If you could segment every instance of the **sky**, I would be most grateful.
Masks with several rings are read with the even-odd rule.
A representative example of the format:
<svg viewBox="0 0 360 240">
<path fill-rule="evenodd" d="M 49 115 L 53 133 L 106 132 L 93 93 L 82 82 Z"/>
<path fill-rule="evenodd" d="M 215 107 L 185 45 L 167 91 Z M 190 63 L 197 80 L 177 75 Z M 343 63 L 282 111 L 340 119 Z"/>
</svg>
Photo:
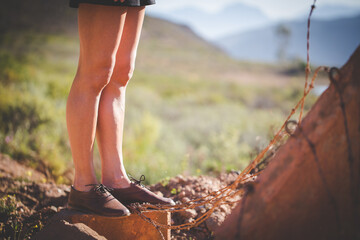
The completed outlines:
<svg viewBox="0 0 360 240">
<path fill-rule="evenodd" d="M 313 0 L 157 0 L 157 4 L 151 7 L 150 11 L 158 12 L 171 10 L 188 6 L 196 7 L 209 12 L 218 10 L 230 4 L 235 3 L 242 3 L 258 7 L 270 18 L 276 20 L 285 19 L 289 19 L 300 14 L 308 11 L 313 3 Z M 352 6 L 360 8 L 360 0 L 317 0 L 316 5 L 318 6 L 326 4 L 338 4 Z"/>
</svg>

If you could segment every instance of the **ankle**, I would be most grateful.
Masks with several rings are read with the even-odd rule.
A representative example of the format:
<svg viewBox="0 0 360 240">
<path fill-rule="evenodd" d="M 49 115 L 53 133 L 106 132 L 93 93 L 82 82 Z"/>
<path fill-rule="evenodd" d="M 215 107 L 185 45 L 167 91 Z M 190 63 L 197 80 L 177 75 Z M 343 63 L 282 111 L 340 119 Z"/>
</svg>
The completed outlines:
<svg viewBox="0 0 360 240">
<path fill-rule="evenodd" d="M 131 181 L 126 177 L 122 176 L 122 177 L 114 179 L 104 178 L 102 180 L 102 184 L 108 187 L 113 188 L 126 188 L 130 187 L 130 185 Z"/>
<path fill-rule="evenodd" d="M 76 178 L 75 178 L 73 186 L 76 190 L 81 191 L 85 191 L 85 192 L 89 191 L 94 187 L 90 185 L 97 184 L 98 184 L 97 180 L 95 179 L 83 180 Z"/>
<path fill-rule="evenodd" d="M 93 186 L 85 185 L 78 185 L 74 183 L 73 188 L 74 186 L 75 190 L 83 192 L 88 192 L 92 190 L 93 188 Z"/>
</svg>

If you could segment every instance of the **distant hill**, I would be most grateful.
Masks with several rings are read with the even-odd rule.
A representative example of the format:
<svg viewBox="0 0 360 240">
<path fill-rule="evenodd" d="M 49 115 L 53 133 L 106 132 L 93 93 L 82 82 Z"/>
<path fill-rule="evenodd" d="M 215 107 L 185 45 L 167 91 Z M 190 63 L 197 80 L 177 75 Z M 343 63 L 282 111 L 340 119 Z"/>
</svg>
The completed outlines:
<svg viewBox="0 0 360 240">
<path fill-rule="evenodd" d="M 165 68 L 167 74 L 177 75 L 189 72 L 196 72 L 210 76 L 214 76 L 211 70 L 220 73 L 217 69 L 221 68 L 226 69 L 230 68 L 234 69 L 238 64 L 229 57 L 222 50 L 195 34 L 192 29 L 184 25 L 172 23 L 168 21 L 152 17 L 147 16 L 145 20 L 138 55 L 138 65 L 143 67 L 148 72 L 154 72 L 161 71 L 162 75 Z M 65 33 L 69 35 L 77 37 L 77 10 L 68 7 L 68 0 L 35 0 L 29 1 L 19 0 L 5 1 L 0 9 L 0 44 L 2 36 L 6 36 L 5 32 L 14 31 L 19 34 L 30 31 L 35 34 L 39 33 L 46 34 L 55 34 L 60 35 Z"/>
<path fill-rule="evenodd" d="M 53 0 L 49 1 L 43 0 L 33 0 L 29 1 L 19 0 L 3 1 L 0 10 L 0 34 L 9 31 L 27 30 L 49 32 L 75 32 L 77 28 L 76 22 L 77 16 L 77 11 L 68 7 L 68 0 Z"/>
<path fill-rule="evenodd" d="M 360 14 L 360 7 L 356 7 L 343 5 L 339 4 L 325 4 L 318 7 L 317 6 L 313 14 L 313 18 L 316 19 L 329 20 L 337 18 L 352 17 Z M 307 10 L 302 16 L 302 17 L 306 18 L 309 14 Z"/>
<path fill-rule="evenodd" d="M 156 7 L 149 8 L 148 13 L 152 16 L 158 17 L 178 23 L 187 25 L 197 33 L 206 39 L 212 40 L 250 30 L 275 24 L 278 20 L 270 18 L 263 12 L 259 8 L 245 4 L 239 3 L 230 4 L 225 7 L 214 12 L 207 12 L 195 7 L 184 7 L 172 10 L 167 12 L 163 11 L 158 11 Z M 360 14 L 360 7 L 344 5 L 345 4 L 329 4 L 326 3 L 322 4 L 316 5 L 316 10 L 313 14 L 313 19 L 326 20 L 333 20 L 337 18 L 352 17 Z M 298 15 L 292 16 L 291 20 L 298 19 L 306 19 L 309 13 L 310 5 L 309 2 L 309 7 L 303 12 Z"/>
<path fill-rule="evenodd" d="M 216 44 L 226 51 L 230 55 L 238 59 L 242 59 L 265 62 L 273 62 L 277 60 L 279 51 L 282 47 L 286 55 L 286 60 L 299 58 L 305 60 L 306 58 L 306 37 L 307 25 L 305 20 L 300 21 L 292 21 L 279 24 L 274 24 L 270 26 L 233 35 L 216 40 Z M 319 65 L 340 65 L 345 62 L 360 43 L 360 14 L 359 16 L 332 20 L 321 20 L 313 19 L 311 23 L 311 63 Z M 284 35 L 280 36 L 277 31 L 281 25 L 289 34 L 287 40 Z"/>
<path fill-rule="evenodd" d="M 69 33 L 77 36 L 77 10 L 68 6 L 68 0 L 35 0 L 29 1 L 17 0 L 5 1 L 0 9 L 0 33 L 11 31 L 29 31 L 45 33 Z M 159 42 L 162 47 L 168 44 L 175 48 L 180 46 L 183 50 L 188 49 L 202 48 L 203 51 L 215 52 L 221 55 L 226 56 L 223 52 L 213 45 L 200 37 L 196 34 L 188 27 L 182 24 L 176 24 L 163 20 L 147 16 L 145 21 L 142 39 Z"/>
<path fill-rule="evenodd" d="M 211 13 L 195 8 L 187 7 L 168 12 L 156 12 L 156 9 L 151 9 L 150 13 L 155 16 L 168 20 L 189 25 L 193 30 L 205 38 L 210 39 L 236 32 L 251 29 L 266 24 L 269 20 L 267 16 L 260 10 L 258 8 L 239 3 L 236 3 L 228 6 L 217 12 Z"/>
</svg>

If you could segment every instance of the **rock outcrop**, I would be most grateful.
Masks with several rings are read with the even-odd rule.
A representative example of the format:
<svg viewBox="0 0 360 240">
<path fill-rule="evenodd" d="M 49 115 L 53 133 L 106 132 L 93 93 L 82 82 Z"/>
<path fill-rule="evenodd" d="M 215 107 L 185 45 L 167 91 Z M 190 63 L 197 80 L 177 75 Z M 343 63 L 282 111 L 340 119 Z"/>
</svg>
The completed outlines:
<svg viewBox="0 0 360 240">
<path fill-rule="evenodd" d="M 246 193 L 242 200 L 225 221 L 215 234 L 217 239 L 278 239 L 360 239 L 360 123 L 360 46 L 345 66 L 338 71 L 334 68 L 330 73 L 331 85 L 321 96 L 293 135 L 283 147 L 278 151 L 276 156 L 255 183 L 248 186 Z"/>
<path fill-rule="evenodd" d="M 108 217 L 79 212 L 79 211 L 67 209 L 63 209 L 52 217 L 46 227 L 36 235 L 36 239 L 42 240 L 43 239 L 77 239 L 87 240 L 89 239 L 128 240 L 136 239 L 141 240 L 171 239 L 170 230 L 166 229 L 161 229 L 157 230 L 152 224 L 146 221 L 138 215 L 134 213 L 129 216 L 117 217 Z M 154 211 L 156 210 L 143 212 L 143 215 L 160 224 L 170 225 L 171 221 L 171 213 L 164 211 Z"/>
<path fill-rule="evenodd" d="M 58 221 L 54 221 L 45 227 L 44 230 L 40 232 L 36 235 L 36 240 L 46 240 L 50 239 L 55 240 L 60 240 L 64 239 L 69 240 L 106 240 L 106 238 L 100 235 L 89 227 L 82 223 L 71 224 L 63 219 Z"/>
</svg>

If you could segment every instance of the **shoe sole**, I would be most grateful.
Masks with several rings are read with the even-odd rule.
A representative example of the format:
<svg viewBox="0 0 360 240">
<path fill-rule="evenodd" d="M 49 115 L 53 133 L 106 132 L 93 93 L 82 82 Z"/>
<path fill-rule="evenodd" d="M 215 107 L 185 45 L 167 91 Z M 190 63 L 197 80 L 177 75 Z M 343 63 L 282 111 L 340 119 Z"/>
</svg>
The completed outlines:
<svg viewBox="0 0 360 240">
<path fill-rule="evenodd" d="M 85 214 L 90 214 L 99 216 L 103 217 L 118 218 L 127 217 L 131 215 L 131 213 L 130 213 L 127 215 L 116 216 L 112 216 L 102 215 L 98 213 L 96 213 L 88 209 L 85 209 L 77 207 L 71 206 L 68 204 L 66 205 L 67 209 L 71 210 L 78 211 Z"/>
</svg>

